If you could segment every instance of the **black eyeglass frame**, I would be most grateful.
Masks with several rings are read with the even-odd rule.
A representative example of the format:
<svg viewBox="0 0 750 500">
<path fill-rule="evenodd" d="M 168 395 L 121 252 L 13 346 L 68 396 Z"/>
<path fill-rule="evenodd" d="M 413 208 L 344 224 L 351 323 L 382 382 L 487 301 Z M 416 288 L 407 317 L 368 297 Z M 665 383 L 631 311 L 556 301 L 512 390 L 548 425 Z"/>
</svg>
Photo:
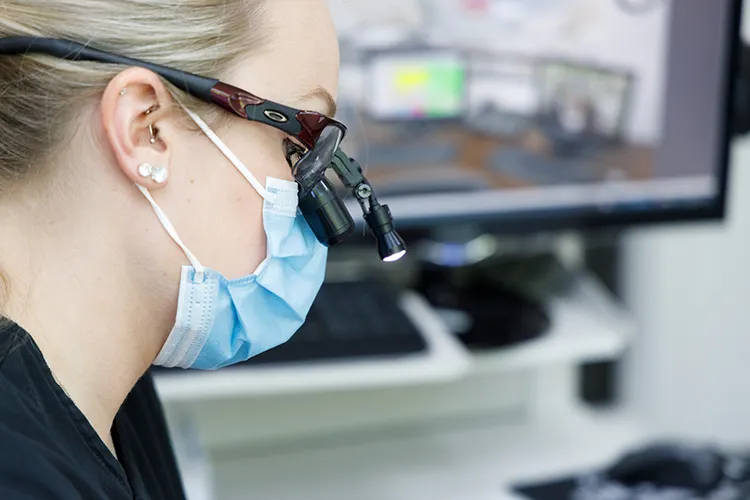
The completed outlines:
<svg viewBox="0 0 750 500">
<path fill-rule="evenodd" d="M 8 37 L 0 39 L 0 55 L 43 54 L 66 60 L 97 62 L 147 68 L 159 75 L 181 90 L 205 102 L 214 104 L 245 119 L 267 125 L 284 132 L 295 138 L 308 150 L 313 149 L 324 130 L 331 125 L 340 129 L 342 141 L 347 132 L 347 127 L 339 121 L 314 111 L 301 110 L 262 98 L 244 90 L 212 78 L 197 75 L 176 69 L 95 49 L 74 41 L 60 39 L 28 37 Z"/>
</svg>

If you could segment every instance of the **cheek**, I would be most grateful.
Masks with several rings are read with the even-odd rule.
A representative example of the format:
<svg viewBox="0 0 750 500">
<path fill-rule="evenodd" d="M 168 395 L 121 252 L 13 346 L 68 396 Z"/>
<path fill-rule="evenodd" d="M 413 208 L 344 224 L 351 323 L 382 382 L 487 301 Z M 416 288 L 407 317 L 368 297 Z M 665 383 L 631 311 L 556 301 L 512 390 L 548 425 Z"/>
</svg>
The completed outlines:
<svg viewBox="0 0 750 500">
<path fill-rule="evenodd" d="M 225 141 L 230 149 L 240 158 L 244 161 L 248 169 L 261 184 L 265 186 L 267 177 L 272 177 L 290 181 L 293 180 L 292 172 L 286 160 L 284 151 L 283 140 L 285 136 L 281 133 L 265 125 L 242 121 L 238 121 L 231 129 L 225 132 Z M 245 185 L 250 186 L 248 182 L 243 179 Z"/>
<path fill-rule="evenodd" d="M 195 152 L 185 171 L 185 175 L 174 175 L 164 193 L 168 197 L 169 215 L 176 213 L 174 223 L 182 239 L 202 264 L 218 271 L 229 279 L 235 279 L 251 274 L 266 256 L 266 240 L 262 216 L 263 199 L 221 153 L 210 151 Z"/>
<path fill-rule="evenodd" d="M 244 178 L 238 175 L 227 194 L 226 203 L 222 204 L 217 213 L 220 230 L 213 235 L 221 240 L 222 245 L 217 245 L 217 239 L 209 243 L 215 248 L 216 269 L 230 279 L 234 279 L 250 275 L 266 257 L 266 238 L 263 222 L 263 200 L 247 182 Z"/>
<path fill-rule="evenodd" d="M 238 174 L 229 177 L 226 186 L 216 190 L 209 200 L 205 200 L 204 207 L 209 207 L 203 218 L 201 239 L 208 265 L 230 279 L 234 279 L 246 276 L 252 273 L 266 256 L 266 239 L 263 223 L 262 211 L 263 203 L 262 199 L 243 177 Z"/>
<path fill-rule="evenodd" d="M 259 176 L 260 184 L 265 184 L 266 177 L 272 177 L 289 181 L 293 181 L 294 179 L 292 172 L 284 156 L 280 151 L 276 156 L 268 157 L 265 162 L 254 170 Z"/>
</svg>

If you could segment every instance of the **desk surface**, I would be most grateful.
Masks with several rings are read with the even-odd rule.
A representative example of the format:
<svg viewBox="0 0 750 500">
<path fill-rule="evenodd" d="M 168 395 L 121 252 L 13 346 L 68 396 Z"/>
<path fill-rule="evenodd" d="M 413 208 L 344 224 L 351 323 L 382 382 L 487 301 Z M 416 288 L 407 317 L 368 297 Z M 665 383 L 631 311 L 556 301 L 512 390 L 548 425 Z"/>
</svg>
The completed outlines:
<svg viewBox="0 0 750 500">
<path fill-rule="evenodd" d="M 396 437 L 386 437 L 364 444 L 342 444 L 336 448 L 288 452 L 283 454 L 234 459 L 219 456 L 215 464 L 219 498 L 223 500 L 245 500 L 250 497 L 279 500 L 518 500 L 509 487 L 519 481 L 543 480 L 580 472 L 608 464 L 629 448 L 640 445 L 651 438 L 642 426 L 622 415 L 601 415 L 582 412 L 576 418 L 533 426 L 495 426 L 480 422 L 458 429 Z"/>
</svg>

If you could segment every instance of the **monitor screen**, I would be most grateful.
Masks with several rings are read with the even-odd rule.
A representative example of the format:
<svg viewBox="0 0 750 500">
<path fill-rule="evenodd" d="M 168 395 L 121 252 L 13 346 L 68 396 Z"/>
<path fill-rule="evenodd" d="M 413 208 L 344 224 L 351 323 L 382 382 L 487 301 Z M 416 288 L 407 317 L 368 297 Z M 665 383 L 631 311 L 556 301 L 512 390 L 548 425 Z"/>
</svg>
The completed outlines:
<svg viewBox="0 0 750 500">
<path fill-rule="evenodd" d="M 370 54 L 368 66 L 369 95 L 367 112 L 373 119 L 386 121 L 395 120 L 412 120 L 451 119 L 460 118 L 464 112 L 465 72 L 463 61 L 459 53 L 453 51 L 425 50 L 410 52 L 398 51 Z"/>
<path fill-rule="evenodd" d="M 352 126 L 344 148 L 361 162 L 382 201 L 389 204 L 400 227 L 424 227 L 444 221 L 484 220 L 509 229 L 567 228 L 680 219 L 717 218 L 724 212 L 733 55 L 739 31 L 741 0 L 654 0 L 649 2 L 625 0 L 442 0 L 438 2 L 399 0 L 329 0 L 340 29 L 343 49 L 363 54 L 343 60 L 340 99 L 341 118 Z M 385 25 L 403 30 L 392 47 L 372 49 L 356 42 Z M 403 40 L 420 40 L 418 50 Z"/>
</svg>

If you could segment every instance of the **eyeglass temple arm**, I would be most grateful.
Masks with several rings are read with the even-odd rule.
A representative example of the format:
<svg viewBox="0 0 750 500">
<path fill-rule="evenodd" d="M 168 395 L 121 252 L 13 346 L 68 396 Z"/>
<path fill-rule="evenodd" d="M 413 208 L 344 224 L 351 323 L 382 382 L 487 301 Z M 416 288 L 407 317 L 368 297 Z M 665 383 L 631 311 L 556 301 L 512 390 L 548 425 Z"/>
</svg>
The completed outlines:
<svg viewBox="0 0 750 500">
<path fill-rule="evenodd" d="M 88 61 L 146 68 L 161 76 L 181 90 L 208 103 L 216 104 L 243 118 L 271 126 L 291 135 L 298 136 L 302 131 L 302 127 L 298 120 L 292 119 L 297 115 L 297 110 L 255 96 L 218 80 L 144 61 L 106 52 L 88 47 L 80 43 L 61 39 L 25 37 L 0 38 L 0 55 L 13 55 L 33 53 L 43 54 L 71 61 Z"/>
<path fill-rule="evenodd" d="M 208 103 L 213 102 L 212 95 L 212 89 L 218 84 L 219 80 L 200 76 L 171 68 L 94 49 L 77 42 L 59 39 L 30 37 L 9 37 L 0 39 L 0 55 L 14 55 L 32 53 L 44 54 L 67 60 L 99 62 L 146 68 L 161 76 L 178 88 Z"/>
</svg>

